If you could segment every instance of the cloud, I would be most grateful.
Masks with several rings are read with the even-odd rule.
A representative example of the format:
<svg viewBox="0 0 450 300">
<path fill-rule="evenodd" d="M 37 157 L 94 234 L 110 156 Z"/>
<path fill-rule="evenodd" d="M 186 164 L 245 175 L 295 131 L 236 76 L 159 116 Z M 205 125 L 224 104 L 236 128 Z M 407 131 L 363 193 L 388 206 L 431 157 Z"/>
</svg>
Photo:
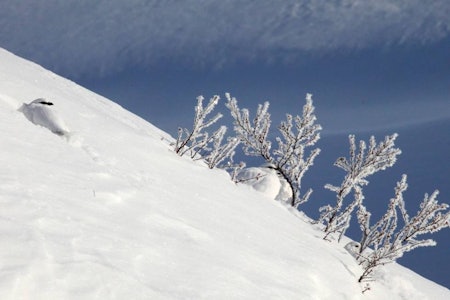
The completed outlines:
<svg viewBox="0 0 450 300">
<path fill-rule="evenodd" d="M 436 0 L 424 4 L 422 0 L 401 0 L 397 1 L 379 0 L 363 1 L 353 0 L 317 1 L 307 0 L 299 1 L 289 0 L 279 1 L 261 0 L 257 1 L 221 0 L 152 1 L 134 0 L 61 1 L 57 0 L 36 1 L 30 0 L 3 0 L 0 12 L 0 46 L 33 60 L 64 74 L 76 77 L 95 70 L 97 74 L 109 74 L 128 65 L 154 65 L 161 61 L 169 61 L 191 65 L 218 65 L 231 62 L 260 60 L 264 61 L 297 59 L 302 53 L 321 52 L 384 46 L 394 44 L 423 44 L 438 41 L 450 35 L 450 2 L 446 0 Z"/>
<path fill-rule="evenodd" d="M 321 123 L 324 129 L 324 134 L 361 133 L 367 132 L 371 133 L 379 131 L 396 131 L 402 128 L 406 128 L 420 124 L 437 122 L 449 119 L 448 99 L 439 99 L 433 98 L 426 102 L 411 101 L 403 102 L 395 102 L 390 99 L 389 103 L 372 103 L 365 107 L 344 106 L 342 107 L 325 107 L 319 112 Z M 388 104 L 389 109 L 386 108 Z"/>
</svg>

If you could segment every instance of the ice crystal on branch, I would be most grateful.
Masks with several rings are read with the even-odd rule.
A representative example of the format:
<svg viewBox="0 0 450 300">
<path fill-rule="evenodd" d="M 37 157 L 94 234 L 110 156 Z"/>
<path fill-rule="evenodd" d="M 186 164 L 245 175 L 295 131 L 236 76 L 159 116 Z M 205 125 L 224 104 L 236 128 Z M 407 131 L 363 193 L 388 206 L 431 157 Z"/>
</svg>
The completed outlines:
<svg viewBox="0 0 450 300">
<path fill-rule="evenodd" d="M 377 144 L 374 135 L 370 138 L 368 150 L 365 142 L 361 140 L 359 143 L 359 149 L 357 150 L 354 134 L 349 136 L 350 149 L 349 154 L 350 158 L 341 157 L 337 159 L 334 165 L 348 172 L 340 186 L 335 186 L 328 184 L 324 187 L 336 193 L 336 204 L 333 206 L 328 205 L 321 208 L 321 215 L 318 222 L 326 222 L 325 233 L 325 240 L 331 233 L 339 233 L 339 239 L 342 237 L 349 226 L 352 213 L 354 209 L 362 204 L 363 198 L 362 187 L 368 184 L 367 177 L 377 172 L 392 166 L 396 162 L 396 158 L 401 152 L 399 148 L 394 148 L 394 144 L 397 134 L 385 137 L 385 140 Z M 342 211 L 344 198 L 353 190 L 354 192 L 354 200 Z"/>
<path fill-rule="evenodd" d="M 371 275 L 376 267 L 395 261 L 406 253 L 418 247 L 433 246 L 437 243 L 431 239 L 418 239 L 418 236 L 433 233 L 450 226 L 450 212 L 443 213 L 450 207 L 446 204 L 439 204 L 436 199 L 438 194 L 437 190 L 430 195 L 426 194 L 418 212 L 414 217 L 410 218 L 406 210 L 403 198 L 403 193 L 407 188 L 407 176 L 403 175 L 401 181 L 398 182 L 395 191 L 395 196 L 390 201 L 387 211 L 378 222 L 370 227 L 370 215 L 362 204 L 358 212 L 358 220 L 362 232 L 362 236 L 359 249 L 358 261 L 362 264 L 364 269 L 363 274 L 359 277 L 359 282 L 367 280 Z M 399 216 L 400 214 L 403 224 L 403 228 L 397 229 Z M 368 254 L 363 253 L 367 250 Z M 369 250 L 368 247 L 374 248 Z"/>
<path fill-rule="evenodd" d="M 180 128 L 178 130 L 178 136 L 174 148 L 175 152 L 181 156 L 189 152 L 193 158 L 196 153 L 207 146 L 208 143 L 212 140 L 209 136 L 208 133 L 203 131 L 205 129 L 209 127 L 220 119 L 223 115 L 219 113 L 207 121 L 205 119 L 213 110 L 218 103 L 220 97 L 216 95 L 210 99 L 208 104 L 204 109 L 203 104 L 204 97 L 202 96 L 197 97 L 197 105 L 195 108 L 195 116 L 192 129 L 191 130 Z"/>
<path fill-rule="evenodd" d="M 266 161 L 271 160 L 271 156 L 270 152 L 271 146 L 271 142 L 267 138 L 271 122 L 270 115 L 268 112 L 269 102 L 266 102 L 262 105 L 258 105 L 257 112 L 253 122 L 250 121 L 250 115 L 248 109 L 239 109 L 236 98 L 232 98 L 228 92 L 226 95 L 227 101 L 226 105 L 229 109 L 234 120 L 234 129 L 243 144 L 244 154 L 251 156 L 262 156 Z"/>
<path fill-rule="evenodd" d="M 276 138 L 278 145 L 277 150 L 271 150 L 271 143 L 268 139 L 268 136 L 271 123 L 270 115 L 268 111 L 269 106 L 268 102 L 258 105 L 257 111 L 253 121 L 251 121 L 249 111 L 238 107 L 236 98 L 232 98 L 230 94 L 226 94 L 228 101 L 225 105 L 229 108 L 234 121 L 234 126 L 236 134 L 243 144 L 243 148 L 246 155 L 259 156 L 263 158 L 279 175 L 289 186 L 292 192 L 292 196 L 290 200 L 290 205 L 295 207 L 302 203 L 307 201 L 312 192 L 311 188 L 303 195 L 301 195 L 301 181 L 304 174 L 313 164 L 315 158 L 320 153 L 320 149 L 316 148 L 305 158 L 306 153 L 305 149 L 314 145 L 320 138 L 321 125 L 315 124 L 316 118 L 312 101 L 312 95 L 307 93 L 306 102 L 303 108 L 302 116 L 293 116 L 289 114 L 286 115 L 286 121 L 281 123 L 278 129 L 282 136 Z"/>
<path fill-rule="evenodd" d="M 221 126 L 212 136 L 213 143 L 211 151 L 205 154 L 204 153 L 204 158 L 209 168 L 213 168 L 217 166 L 222 163 L 225 159 L 230 158 L 230 162 L 232 162 L 232 158 L 234 155 L 234 151 L 240 141 L 235 137 L 227 137 L 226 143 L 222 144 L 225 135 L 227 130 L 226 126 Z"/>
<path fill-rule="evenodd" d="M 364 196 L 362 187 L 368 184 L 367 177 L 374 173 L 392 166 L 396 161 L 396 157 L 402 152 L 393 146 L 397 135 L 386 136 L 384 141 L 377 144 L 373 135 L 370 139 L 368 150 L 364 141 L 360 141 L 358 150 L 353 135 L 349 135 L 350 149 L 349 158 L 339 157 L 334 164 L 347 172 L 346 176 L 340 186 L 326 185 L 326 188 L 336 193 L 336 202 L 335 206 L 328 205 L 321 208 L 321 215 L 318 222 L 326 222 L 324 240 L 332 233 L 339 233 L 339 241 L 349 226 L 353 211 L 357 209 L 356 215 L 362 234 L 360 243 L 351 242 L 346 247 L 363 267 L 363 272 L 358 281 L 362 282 L 370 279 L 376 267 L 393 262 L 404 254 L 418 247 L 431 246 L 436 245 L 432 239 L 417 239 L 419 235 L 429 234 L 450 226 L 450 212 L 441 213 L 449 208 L 448 204 L 439 204 L 436 199 L 439 191 L 435 191 L 430 197 L 426 194 L 418 212 L 414 217 L 410 218 L 406 210 L 403 195 L 407 188 L 407 176 L 403 175 L 395 189 L 395 196 L 390 200 L 388 208 L 384 215 L 374 225 L 370 224 L 371 214 L 363 204 Z M 354 200 L 344 208 L 343 201 L 353 191 Z M 400 217 L 403 227 L 398 229 Z"/>
<path fill-rule="evenodd" d="M 360 243 L 360 248 L 359 252 L 361 253 L 371 245 L 380 245 L 384 243 L 388 237 L 392 236 L 397 226 L 397 220 L 398 220 L 396 208 L 398 206 L 404 208 L 403 194 L 406 190 L 408 186 L 406 182 L 407 177 L 403 174 L 401 181 L 398 182 L 395 191 L 395 196 L 390 200 L 387 211 L 378 222 L 371 226 L 370 223 L 371 213 L 367 211 L 366 207 L 361 203 L 357 212 L 358 221 L 362 235 Z"/>
<path fill-rule="evenodd" d="M 222 118 L 222 114 L 218 113 L 213 117 L 208 120 L 206 119 L 218 103 L 220 97 L 216 95 L 217 96 L 212 97 L 206 107 L 203 107 L 203 102 L 204 98 L 201 96 L 197 97 L 197 105 L 195 108 L 195 116 L 192 129 L 190 131 L 185 128 L 179 128 L 177 140 L 174 144 L 174 151 L 181 156 L 188 154 L 194 159 L 204 159 L 209 168 L 213 168 L 222 163 L 225 159 L 230 158 L 234 155 L 234 150 L 239 143 L 239 139 L 231 137 L 227 138 L 225 143 L 222 144 L 227 130 L 226 126 L 222 126 L 210 135 L 205 130 Z"/>
</svg>

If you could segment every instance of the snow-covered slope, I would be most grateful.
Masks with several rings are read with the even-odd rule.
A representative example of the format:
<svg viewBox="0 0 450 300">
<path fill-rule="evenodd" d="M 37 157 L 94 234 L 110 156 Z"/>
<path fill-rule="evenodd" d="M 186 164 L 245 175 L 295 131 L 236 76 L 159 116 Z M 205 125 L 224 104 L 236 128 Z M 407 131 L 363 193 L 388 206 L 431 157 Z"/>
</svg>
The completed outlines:
<svg viewBox="0 0 450 300">
<path fill-rule="evenodd" d="M 112 102 L 5 51 L 0 49 L 0 119 L 2 136 L 0 146 L 0 299 L 387 299 L 450 299 L 450 291 L 397 264 L 388 266 L 378 274 L 378 281 L 372 284 L 372 290 L 362 295 L 360 286 L 356 281 L 362 271 L 341 244 L 324 242 L 319 231 L 306 222 L 305 218 L 246 186 L 237 186 L 230 181 L 227 174 L 219 170 L 210 170 L 200 163 L 179 157 L 170 150 L 168 135 Z M 61 136 L 51 132 L 48 128 L 33 124 L 18 108 L 38 98 L 44 98 L 53 103 L 52 113 L 67 126 L 67 133 Z"/>
</svg>

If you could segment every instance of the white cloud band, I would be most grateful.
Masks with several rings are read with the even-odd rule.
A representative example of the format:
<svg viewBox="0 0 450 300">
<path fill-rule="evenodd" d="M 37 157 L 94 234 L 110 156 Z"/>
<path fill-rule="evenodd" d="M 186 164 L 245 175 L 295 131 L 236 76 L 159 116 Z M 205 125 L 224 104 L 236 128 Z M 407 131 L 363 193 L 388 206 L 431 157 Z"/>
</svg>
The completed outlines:
<svg viewBox="0 0 450 300">
<path fill-rule="evenodd" d="M 61 1 L 57 0 L 34 1 L 30 0 L 3 0 L 0 16 L 0 46 L 32 59 L 61 72 L 75 76 L 94 70 L 101 73 L 108 73 L 129 64 L 152 64 L 163 58 L 188 63 L 211 63 L 218 64 L 231 61 L 264 60 L 295 58 L 303 51 L 325 51 L 339 49 L 351 49 L 393 44 L 433 42 L 448 37 L 450 30 L 450 2 L 446 0 L 430 1 L 426 3 L 422 0 L 366 0 L 304 1 L 286 0 L 281 1 L 261 0 L 257 1 L 221 0 L 152 1 L 134 0 Z"/>
</svg>

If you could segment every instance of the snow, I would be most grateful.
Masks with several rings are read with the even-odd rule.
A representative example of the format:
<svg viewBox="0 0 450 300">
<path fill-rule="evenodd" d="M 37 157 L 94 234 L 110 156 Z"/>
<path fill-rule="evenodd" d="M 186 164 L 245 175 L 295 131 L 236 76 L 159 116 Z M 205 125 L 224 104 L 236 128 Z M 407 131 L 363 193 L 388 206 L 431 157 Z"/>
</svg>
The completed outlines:
<svg viewBox="0 0 450 300">
<path fill-rule="evenodd" d="M 450 299 L 450 291 L 397 264 L 388 265 L 378 273 L 376 282 L 371 283 L 371 290 L 362 295 L 362 287 L 356 282 L 362 270 L 344 247 L 350 240 L 346 239 L 341 243 L 324 241 L 318 228 L 309 224 L 307 217 L 244 185 L 236 185 L 223 170 L 210 170 L 201 163 L 177 156 L 168 144 L 173 140 L 169 135 L 112 102 L 42 68 L 0 49 L 0 115 L 2 134 L 0 143 L 0 299 L 404 299 Z M 53 103 L 51 121 L 62 120 L 71 131 L 67 138 L 53 134 L 48 122 L 35 126 L 18 108 L 36 98 L 45 98 Z"/>
</svg>

